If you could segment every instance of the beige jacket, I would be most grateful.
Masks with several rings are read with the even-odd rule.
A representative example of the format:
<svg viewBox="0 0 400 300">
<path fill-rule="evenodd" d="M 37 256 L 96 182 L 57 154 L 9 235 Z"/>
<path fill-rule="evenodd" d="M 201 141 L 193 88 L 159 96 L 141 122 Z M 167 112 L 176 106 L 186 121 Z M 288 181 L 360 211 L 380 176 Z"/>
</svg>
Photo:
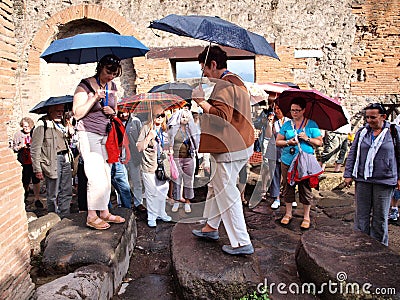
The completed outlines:
<svg viewBox="0 0 400 300">
<path fill-rule="evenodd" d="M 66 149 L 58 149 L 58 145 L 65 144 L 64 141 L 59 143 L 59 139 L 63 139 L 63 134 L 59 130 L 55 128 L 54 122 L 46 120 L 47 124 L 47 130 L 44 129 L 44 120 L 39 120 L 36 125 L 32 135 L 31 148 L 31 153 L 33 170 L 35 173 L 42 172 L 44 176 L 49 178 L 56 179 L 57 177 L 57 152 Z"/>
<path fill-rule="evenodd" d="M 216 83 L 208 101 L 211 106 L 209 113 L 201 115 L 201 134 L 199 152 L 206 153 L 221 153 L 234 152 L 246 149 L 254 143 L 254 130 L 252 124 L 251 118 L 250 97 L 249 93 L 239 86 L 225 80 L 211 79 L 209 80 Z"/>
</svg>

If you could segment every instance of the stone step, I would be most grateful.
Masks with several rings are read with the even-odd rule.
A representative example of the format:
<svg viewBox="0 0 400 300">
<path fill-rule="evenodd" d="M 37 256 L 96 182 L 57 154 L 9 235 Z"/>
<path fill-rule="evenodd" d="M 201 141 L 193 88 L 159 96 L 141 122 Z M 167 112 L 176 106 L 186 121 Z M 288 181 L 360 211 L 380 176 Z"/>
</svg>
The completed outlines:
<svg viewBox="0 0 400 300">
<path fill-rule="evenodd" d="M 112 224 L 108 230 L 94 230 L 86 226 L 86 219 L 87 213 L 77 213 L 63 219 L 50 230 L 45 242 L 45 249 L 43 253 L 42 266 L 44 272 L 49 275 L 66 275 L 57 280 L 43 285 L 37 290 L 36 299 L 57 299 L 49 297 L 51 293 L 59 299 L 68 299 L 69 295 L 79 294 L 82 299 L 86 297 L 93 299 L 90 293 L 96 293 L 110 297 L 118 290 L 128 269 L 130 258 L 136 243 L 137 234 L 135 217 L 132 210 L 123 208 L 116 208 L 111 213 L 123 216 L 127 221 L 122 224 Z M 98 288 L 91 289 L 85 288 L 89 279 L 95 281 Z M 92 267 L 93 275 L 83 275 L 89 271 L 78 269 L 82 267 Z M 71 281 L 71 285 L 65 284 Z"/>
<path fill-rule="evenodd" d="M 373 299 L 381 297 L 385 299 L 400 299 L 400 281 L 399 277 L 400 261 L 400 255 L 363 233 L 355 231 L 348 227 L 339 226 L 325 227 L 320 230 L 311 231 L 302 235 L 299 246 L 296 252 L 296 264 L 299 275 L 303 283 L 311 283 L 316 286 L 316 295 L 322 299 Z M 376 294 L 372 295 L 375 290 Z"/>
</svg>

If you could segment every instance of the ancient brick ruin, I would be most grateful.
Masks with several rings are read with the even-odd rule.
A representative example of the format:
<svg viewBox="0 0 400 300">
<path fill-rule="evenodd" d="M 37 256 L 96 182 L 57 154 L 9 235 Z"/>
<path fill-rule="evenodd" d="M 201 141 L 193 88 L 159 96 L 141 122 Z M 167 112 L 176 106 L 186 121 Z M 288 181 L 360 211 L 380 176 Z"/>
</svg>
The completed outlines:
<svg viewBox="0 0 400 300">
<path fill-rule="evenodd" d="M 0 234 L 0 299 L 22 299 L 28 297 L 33 288 L 29 275 L 29 248 L 19 165 L 15 160 L 15 156 L 8 147 L 10 138 L 17 129 L 19 121 L 36 103 L 49 97 L 73 93 L 76 85 L 82 77 L 92 75 L 96 66 L 92 64 L 83 66 L 49 65 L 38 57 L 53 40 L 84 32 L 97 31 L 106 31 L 135 36 L 151 49 L 180 47 L 205 46 L 204 42 L 160 32 L 156 35 L 148 27 L 151 20 L 162 18 L 170 13 L 216 15 L 264 36 L 274 45 L 280 60 L 255 55 L 255 81 L 259 83 L 275 81 L 297 83 L 301 88 L 316 89 L 329 95 L 344 93 L 347 99 L 345 104 L 352 115 L 360 112 L 367 102 L 376 101 L 400 104 L 400 53 L 399 32 L 400 10 L 398 1 L 358 0 L 351 1 L 319 0 L 278 0 L 198 1 L 190 3 L 174 0 L 164 1 L 84 0 L 45 0 L 26 1 L 20 0 L 3 0 L 0 7 L 1 32 L 0 49 L 0 83 L 2 127 L 0 177 L 0 203 L 2 219 Z M 152 86 L 174 80 L 174 70 L 168 57 L 138 58 L 124 61 L 124 73 L 118 83 L 121 96 L 148 91 Z M 29 115 L 36 119 L 38 115 Z"/>
</svg>

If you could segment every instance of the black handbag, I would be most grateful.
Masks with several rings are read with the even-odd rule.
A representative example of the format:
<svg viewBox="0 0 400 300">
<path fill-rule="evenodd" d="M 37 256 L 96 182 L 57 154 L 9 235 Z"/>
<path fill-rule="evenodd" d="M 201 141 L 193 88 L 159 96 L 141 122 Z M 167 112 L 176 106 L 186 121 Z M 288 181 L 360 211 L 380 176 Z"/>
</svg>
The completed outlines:
<svg viewBox="0 0 400 300">
<path fill-rule="evenodd" d="M 162 181 L 166 181 L 168 179 L 166 174 L 165 171 L 163 161 L 160 159 L 158 159 L 157 162 L 157 168 L 155 172 L 155 175 L 158 180 Z"/>
</svg>

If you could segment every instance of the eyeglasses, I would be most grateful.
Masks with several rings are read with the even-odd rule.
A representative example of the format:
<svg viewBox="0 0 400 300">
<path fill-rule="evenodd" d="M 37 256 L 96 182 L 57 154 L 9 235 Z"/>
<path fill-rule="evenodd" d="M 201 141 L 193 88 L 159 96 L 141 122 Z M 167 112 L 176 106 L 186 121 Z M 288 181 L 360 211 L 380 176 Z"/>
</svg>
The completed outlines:
<svg viewBox="0 0 400 300">
<path fill-rule="evenodd" d="M 165 113 L 163 113 L 155 115 L 155 118 L 160 118 L 158 117 L 164 118 L 165 117 Z"/>
<path fill-rule="evenodd" d="M 304 109 L 292 109 L 289 111 L 293 112 L 298 113 L 302 111 Z"/>
</svg>

